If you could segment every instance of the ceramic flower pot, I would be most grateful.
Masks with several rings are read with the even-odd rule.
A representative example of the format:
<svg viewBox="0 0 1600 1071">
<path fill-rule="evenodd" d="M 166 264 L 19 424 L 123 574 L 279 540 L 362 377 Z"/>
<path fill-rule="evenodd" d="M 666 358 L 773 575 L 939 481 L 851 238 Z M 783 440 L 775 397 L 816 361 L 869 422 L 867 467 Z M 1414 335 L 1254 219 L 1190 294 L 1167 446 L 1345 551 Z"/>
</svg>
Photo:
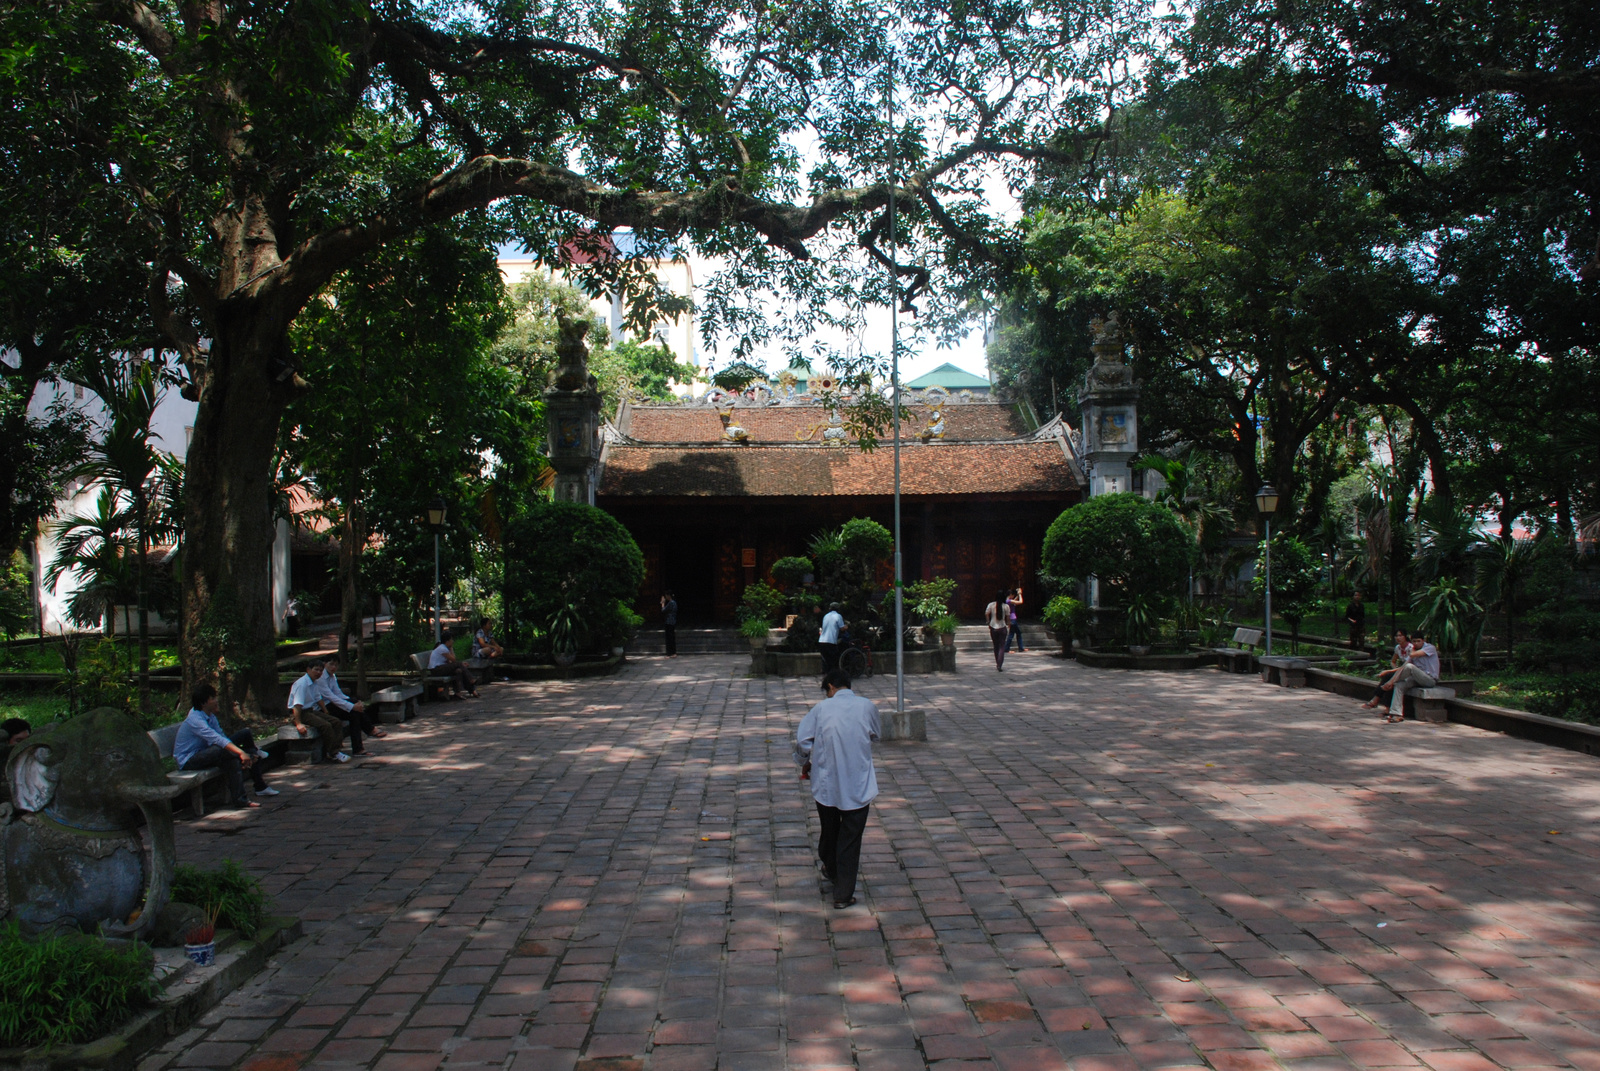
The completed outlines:
<svg viewBox="0 0 1600 1071">
<path fill-rule="evenodd" d="M 214 963 L 215 951 L 215 941 L 202 944 L 185 944 L 185 955 L 199 967 L 208 967 Z"/>
</svg>

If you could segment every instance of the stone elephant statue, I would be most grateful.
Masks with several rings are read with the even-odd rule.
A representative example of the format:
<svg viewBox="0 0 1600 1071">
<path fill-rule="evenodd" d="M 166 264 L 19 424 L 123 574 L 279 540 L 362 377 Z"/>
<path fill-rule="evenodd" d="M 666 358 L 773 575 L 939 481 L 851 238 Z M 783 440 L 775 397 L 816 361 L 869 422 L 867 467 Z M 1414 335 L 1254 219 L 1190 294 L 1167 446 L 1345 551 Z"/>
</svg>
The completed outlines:
<svg viewBox="0 0 1600 1071">
<path fill-rule="evenodd" d="M 169 898 L 175 863 L 175 838 L 170 800 L 184 790 L 167 779 L 156 743 L 131 719 L 115 709 L 100 708 L 35 733 L 12 750 L 4 771 L 13 803 L 0 805 L 0 916 L 16 919 L 26 934 L 82 931 L 120 937 L 146 937 Z M 150 833 L 148 854 L 139 834 L 140 817 Z"/>
</svg>

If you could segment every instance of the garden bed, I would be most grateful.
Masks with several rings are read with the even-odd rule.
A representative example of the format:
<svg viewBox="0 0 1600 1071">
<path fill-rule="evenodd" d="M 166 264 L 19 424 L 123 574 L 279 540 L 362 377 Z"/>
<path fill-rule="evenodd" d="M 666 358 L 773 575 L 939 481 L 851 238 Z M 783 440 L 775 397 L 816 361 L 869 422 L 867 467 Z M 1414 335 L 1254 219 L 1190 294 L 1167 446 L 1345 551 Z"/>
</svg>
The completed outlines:
<svg viewBox="0 0 1600 1071">
<path fill-rule="evenodd" d="M 268 918 L 253 940 L 242 940 L 226 931 L 218 934 L 216 959 L 212 966 L 200 969 L 187 960 L 182 949 L 158 949 L 155 970 L 160 992 L 154 1003 L 105 1035 L 81 1044 L 44 1045 L 28 1049 L 0 1049 L 0 1071 L 53 1071 L 57 1069 L 93 1068 L 97 1071 L 132 1071 L 146 1053 L 178 1034 L 264 967 L 270 955 L 302 935 L 301 920 L 289 917 Z"/>
<path fill-rule="evenodd" d="M 1191 670 L 1214 664 L 1216 656 L 1208 651 L 1190 650 L 1153 651 L 1144 655 L 1133 655 L 1124 648 L 1079 648 L 1074 652 L 1077 662 L 1095 668 L 1110 668 L 1130 670 L 1175 671 Z"/>
</svg>

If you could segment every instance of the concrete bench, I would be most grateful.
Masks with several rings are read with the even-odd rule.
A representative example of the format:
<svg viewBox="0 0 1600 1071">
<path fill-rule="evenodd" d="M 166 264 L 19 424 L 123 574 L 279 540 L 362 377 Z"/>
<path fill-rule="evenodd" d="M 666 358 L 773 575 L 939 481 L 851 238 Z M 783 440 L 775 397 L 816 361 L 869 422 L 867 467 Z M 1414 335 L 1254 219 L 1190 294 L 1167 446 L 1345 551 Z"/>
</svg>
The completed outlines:
<svg viewBox="0 0 1600 1071">
<path fill-rule="evenodd" d="M 430 670 L 427 665 L 432 652 L 430 650 L 410 654 L 410 661 L 415 671 L 420 674 L 421 699 L 425 702 L 433 701 L 436 692 L 442 697 L 454 683 L 454 675 L 440 670 Z"/>
<path fill-rule="evenodd" d="M 1455 699 L 1457 694 L 1453 688 L 1445 687 L 1435 687 L 1423 689 L 1414 689 L 1407 694 L 1412 703 L 1417 720 L 1436 724 L 1445 724 L 1448 720 L 1448 701 Z"/>
<path fill-rule="evenodd" d="M 167 773 L 167 777 L 172 783 L 185 786 L 191 811 L 197 818 L 205 816 L 204 788 L 206 784 L 223 779 L 223 772 L 218 768 L 195 770 L 179 770 Z M 173 758 L 176 738 L 181 722 L 147 732 L 157 745 L 162 759 Z"/>
<path fill-rule="evenodd" d="M 1253 667 L 1254 649 L 1262 637 L 1262 630 L 1239 627 L 1235 631 L 1232 641 L 1234 646 L 1213 648 L 1212 653 L 1216 655 L 1218 666 L 1230 672 L 1241 673 L 1250 673 Z"/>
<path fill-rule="evenodd" d="M 369 701 L 376 718 L 385 724 L 399 724 L 416 716 L 416 699 L 423 694 L 423 685 L 419 683 L 404 683 L 373 692 Z"/>
<path fill-rule="evenodd" d="M 279 726 L 277 739 L 285 744 L 285 765 L 315 764 L 322 761 L 325 756 L 323 743 L 315 726 L 306 725 L 306 734 L 302 736 L 292 723 Z"/>
<path fill-rule="evenodd" d="M 1261 656 L 1258 661 L 1263 682 L 1289 688 L 1302 688 L 1306 686 L 1306 670 L 1310 667 L 1310 663 L 1304 659 L 1280 656 Z"/>
</svg>

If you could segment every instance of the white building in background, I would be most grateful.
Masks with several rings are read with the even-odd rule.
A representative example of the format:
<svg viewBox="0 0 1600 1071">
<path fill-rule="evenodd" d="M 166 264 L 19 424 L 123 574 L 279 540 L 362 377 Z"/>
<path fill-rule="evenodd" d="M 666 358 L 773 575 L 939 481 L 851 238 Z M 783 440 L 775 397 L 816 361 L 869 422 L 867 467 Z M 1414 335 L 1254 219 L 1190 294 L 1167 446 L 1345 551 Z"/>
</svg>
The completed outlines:
<svg viewBox="0 0 1600 1071">
<path fill-rule="evenodd" d="M 648 337 L 671 350 L 679 363 L 704 368 L 697 344 L 695 316 L 692 309 L 670 321 L 656 325 Z M 698 274 L 693 260 L 688 259 L 652 258 L 646 262 L 661 286 L 673 295 L 693 299 Z M 497 263 L 508 288 L 536 275 L 565 277 L 565 273 L 528 255 L 519 255 L 503 249 Z M 609 294 L 591 298 L 590 305 L 595 315 L 609 326 L 612 346 L 635 336 L 624 327 L 626 304 L 621 295 Z M 620 252 L 629 253 L 632 236 L 630 232 L 620 230 L 611 237 Z M 696 394 L 705 389 L 705 384 L 675 385 L 674 390 L 681 394 Z M 583 253 L 574 253 L 575 259 L 584 257 Z"/>
<path fill-rule="evenodd" d="M 67 619 L 66 606 L 76 588 L 74 571 L 67 572 L 55 586 L 45 584 L 43 575 L 56 555 L 58 542 L 54 534 L 57 522 L 75 515 L 93 515 L 100 485 L 74 482 L 58 505 L 55 516 L 42 523 L 32 542 L 35 608 L 45 634 L 82 630 Z M 154 446 L 185 460 L 192 440 L 197 403 L 184 399 L 176 389 L 168 389 L 162 397 L 153 418 Z M 96 428 L 103 426 L 107 414 L 97 394 L 80 386 L 60 380 L 39 384 L 29 411 L 41 418 L 57 401 L 82 411 Z M 273 609 L 279 632 L 283 631 L 291 584 L 292 529 L 287 518 L 275 523 L 276 533 L 271 555 Z M 115 625 L 120 636 L 129 625 L 138 628 L 135 608 L 119 608 Z M 152 631 L 171 632 L 175 627 L 151 610 L 150 617 Z"/>
</svg>

